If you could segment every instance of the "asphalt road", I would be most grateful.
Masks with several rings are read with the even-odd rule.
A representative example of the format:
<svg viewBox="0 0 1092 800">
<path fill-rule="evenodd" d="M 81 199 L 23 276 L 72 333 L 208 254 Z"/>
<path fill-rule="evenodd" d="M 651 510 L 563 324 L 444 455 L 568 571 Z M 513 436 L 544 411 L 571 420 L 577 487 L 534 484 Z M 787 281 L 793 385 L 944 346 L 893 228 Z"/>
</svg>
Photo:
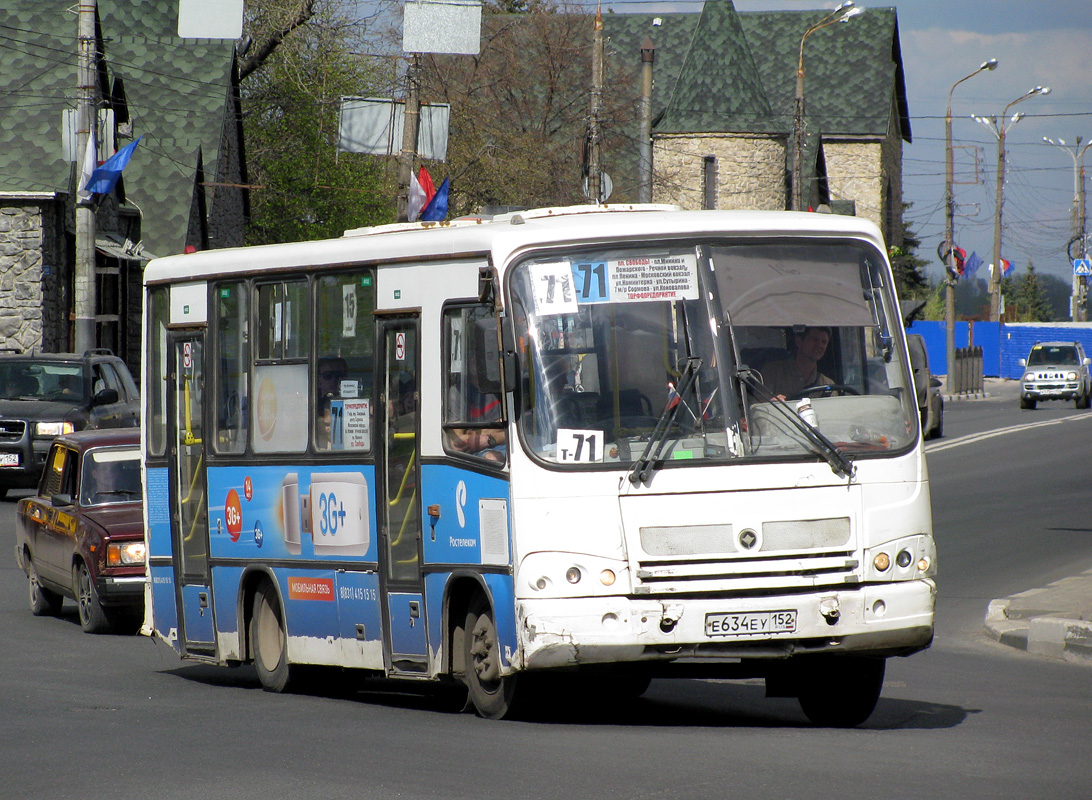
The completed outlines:
<svg viewBox="0 0 1092 800">
<path fill-rule="evenodd" d="M 310 694 L 272 695 L 260 690 L 251 667 L 232 670 L 179 661 L 171 650 L 146 638 L 84 635 L 69 602 L 62 618 L 32 618 L 27 607 L 25 578 L 13 565 L 12 501 L 0 506 L 0 798 L 24 798 L 437 798 L 759 798 L 934 797 L 989 798 L 1092 797 L 1087 765 L 1092 709 L 1092 668 L 1030 655 L 995 643 L 982 633 L 988 600 L 1092 568 L 1092 493 L 1087 491 L 1092 414 L 1052 404 L 1027 413 L 997 394 L 985 401 L 948 403 L 944 439 L 928 446 L 941 574 L 936 643 L 928 652 L 890 662 L 883 697 L 870 721 L 857 730 L 811 728 L 793 700 L 765 699 L 761 682 L 657 681 L 643 699 L 622 706 L 560 707 L 530 722 L 493 722 L 445 711 L 421 695 L 374 690 L 346 693 L 321 683 Z"/>
</svg>

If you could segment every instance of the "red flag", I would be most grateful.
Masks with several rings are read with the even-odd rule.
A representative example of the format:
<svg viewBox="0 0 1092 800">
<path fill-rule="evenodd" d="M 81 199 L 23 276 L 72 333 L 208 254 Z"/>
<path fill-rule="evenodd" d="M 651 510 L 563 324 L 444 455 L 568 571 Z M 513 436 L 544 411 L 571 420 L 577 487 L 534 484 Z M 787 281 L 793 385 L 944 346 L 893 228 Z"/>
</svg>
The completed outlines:
<svg viewBox="0 0 1092 800">
<path fill-rule="evenodd" d="M 422 166 L 419 171 L 418 180 L 425 193 L 425 201 L 422 207 L 427 206 L 434 196 L 436 192 L 432 179 L 426 168 Z"/>
</svg>

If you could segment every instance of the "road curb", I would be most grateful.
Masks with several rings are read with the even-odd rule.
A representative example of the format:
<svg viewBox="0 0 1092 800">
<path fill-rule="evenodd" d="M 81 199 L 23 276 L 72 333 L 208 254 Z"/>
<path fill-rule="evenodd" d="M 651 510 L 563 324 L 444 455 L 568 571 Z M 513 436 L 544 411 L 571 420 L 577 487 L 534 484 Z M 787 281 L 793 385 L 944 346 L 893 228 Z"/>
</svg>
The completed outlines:
<svg viewBox="0 0 1092 800">
<path fill-rule="evenodd" d="M 985 622 L 987 633 L 999 643 L 1034 654 L 1065 661 L 1082 663 L 1092 666 L 1092 621 L 1076 617 L 1053 615 L 1048 612 L 1041 615 L 1019 616 L 1013 609 L 1013 600 L 1019 598 L 1030 598 L 1043 595 L 1050 587 L 1023 593 L 1014 597 L 991 601 L 988 607 Z"/>
</svg>

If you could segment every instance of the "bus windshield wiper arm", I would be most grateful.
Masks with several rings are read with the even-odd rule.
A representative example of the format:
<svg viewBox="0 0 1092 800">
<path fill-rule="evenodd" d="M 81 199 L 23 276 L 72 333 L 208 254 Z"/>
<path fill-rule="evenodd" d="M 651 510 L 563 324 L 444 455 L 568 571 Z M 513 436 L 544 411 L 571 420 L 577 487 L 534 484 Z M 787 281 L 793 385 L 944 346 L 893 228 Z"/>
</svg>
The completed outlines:
<svg viewBox="0 0 1092 800">
<path fill-rule="evenodd" d="M 804 421 L 786 402 L 774 394 L 756 378 L 750 369 L 742 369 L 737 372 L 739 378 L 764 401 L 772 403 L 785 418 L 789 419 L 791 423 L 802 432 L 815 449 L 828 463 L 835 473 L 850 480 L 854 478 L 855 468 L 850 459 L 845 456 L 832 441 L 816 428 Z"/>
<path fill-rule="evenodd" d="M 691 357 L 687 359 L 681 374 L 675 403 L 666 403 L 651 434 L 647 445 L 642 454 L 636 461 L 628 477 L 631 483 L 636 484 L 647 481 L 653 470 L 653 465 L 661 456 L 667 432 L 675 422 L 681 407 L 685 405 L 685 399 L 695 381 L 702 363 L 701 358 Z"/>
</svg>

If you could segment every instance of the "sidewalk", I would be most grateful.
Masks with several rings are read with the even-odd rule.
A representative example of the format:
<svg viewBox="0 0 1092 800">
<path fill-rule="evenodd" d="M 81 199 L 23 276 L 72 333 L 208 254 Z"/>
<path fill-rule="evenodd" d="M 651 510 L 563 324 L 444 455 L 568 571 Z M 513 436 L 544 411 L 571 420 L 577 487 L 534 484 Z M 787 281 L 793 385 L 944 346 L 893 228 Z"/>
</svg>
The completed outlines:
<svg viewBox="0 0 1092 800">
<path fill-rule="evenodd" d="M 986 376 L 983 380 L 983 387 L 981 391 L 962 393 L 952 393 L 948 391 L 947 386 L 946 376 L 940 375 L 943 385 L 941 391 L 945 403 L 972 400 L 997 399 L 1011 399 L 1017 403 L 1020 391 L 1020 381 L 1012 380 Z"/>
<path fill-rule="evenodd" d="M 985 623 L 988 634 L 1000 643 L 1022 649 L 1034 654 L 1092 665 L 1092 570 L 1076 576 L 1060 580 L 1045 587 L 1031 590 L 1007 598 L 990 601 Z"/>
</svg>

